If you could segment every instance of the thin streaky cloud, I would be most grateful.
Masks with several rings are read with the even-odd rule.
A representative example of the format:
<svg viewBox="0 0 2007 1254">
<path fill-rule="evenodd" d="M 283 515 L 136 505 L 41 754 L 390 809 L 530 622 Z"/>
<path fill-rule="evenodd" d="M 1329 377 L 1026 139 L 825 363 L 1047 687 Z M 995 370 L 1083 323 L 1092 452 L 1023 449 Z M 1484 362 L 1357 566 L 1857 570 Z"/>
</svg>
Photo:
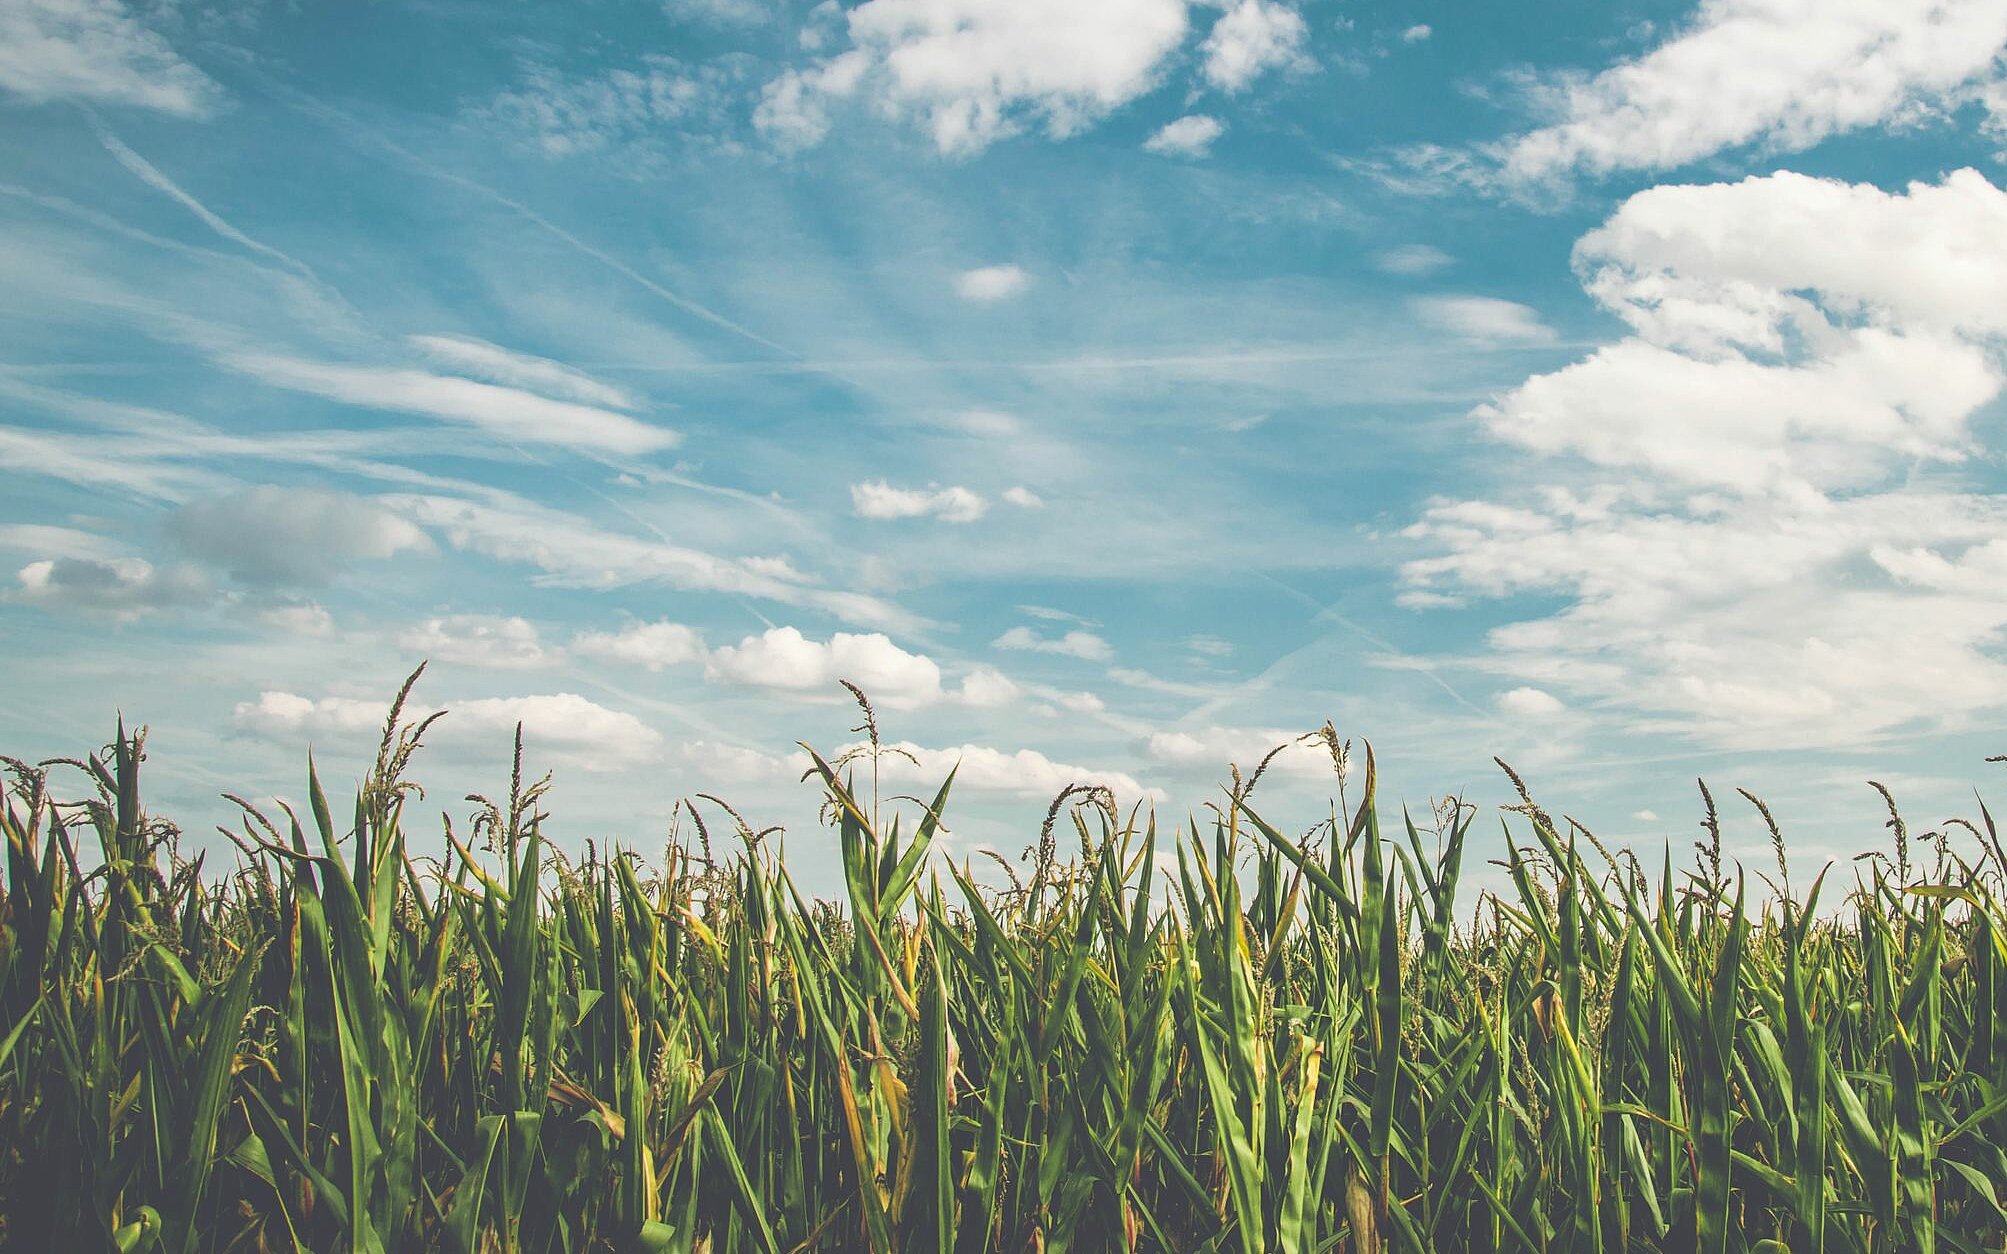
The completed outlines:
<svg viewBox="0 0 2007 1254">
<path fill-rule="evenodd" d="M 85 109 L 84 114 L 106 151 L 122 166 L 143 182 L 179 203 L 219 236 L 270 259 L 299 275 L 318 284 L 320 280 L 311 268 L 285 252 L 253 238 L 214 212 L 123 142 L 93 110 Z"/>
<path fill-rule="evenodd" d="M 583 239 L 518 200 L 474 180 L 442 168 L 380 134 L 366 128 L 344 112 L 299 91 L 274 83 L 267 83 L 275 93 L 301 111 L 315 117 L 359 146 L 380 148 L 422 174 L 467 190 L 506 208 L 558 240 L 676 308 L 749 341 L 792 359 L 799 354 L 640 273 L 627 263 Z"/>
</svg>

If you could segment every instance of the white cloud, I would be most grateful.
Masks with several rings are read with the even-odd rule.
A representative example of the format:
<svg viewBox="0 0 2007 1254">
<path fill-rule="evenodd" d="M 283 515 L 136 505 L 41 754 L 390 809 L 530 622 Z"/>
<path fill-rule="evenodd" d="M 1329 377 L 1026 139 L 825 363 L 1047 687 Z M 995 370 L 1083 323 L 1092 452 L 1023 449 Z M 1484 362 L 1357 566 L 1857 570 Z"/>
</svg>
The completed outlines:
<svg viewBox="0 0 2007 1254">
<path fill-rule="evenodd" d="M 1205 56 L 1204 75 L 1212 85 L 1226 92 L 1239 92 L 1268 70 L 1306 67 L 1310 63 L 1302 50 L 1308 34 L 1304 19 L 1292 6 L 1271 0 L 1238 0 L 1214 25 L 1201 49 Z"/>
<path fill-rule="evenodd" d="M 180 56 L 161 35 L 141 23 L 127 7 L 116 0 L 7 0 L 0 4 L 0 88 L 33 102 L 74 101 L 142 107 L 184 116 L 200 116 L 210 111 L 222 94 L 219 85 Z"/>
<path fill-rule="evenodd" d="M 266 690 L 254 701 L 238 702 L 234 708 L 235 721 L 250 728 L 268 733 L 349 734 L 358 735 L 380 730 L 387 715 L 387 704 L 380 700 L 331 696 L 315 699 L 280 690 Z"/>
<path fill-rule="evenodd" d="M 935 425 L 972 437 L 987 439 L 1005 439 L 1018 437 L 1024 433 L 1024 424 L 1012 414 L 987 409 L 969 409 L 929 420 Z"/>
<path fill-rule="evenodd" d="M 758 749 L 712 741 L 697 740 L 679 743 L 666 754 L 672 764 L 689 772 L 695 778 L 692 787 L 717 792 L 719 784 L 793 784 L 801 771 L 785 759 Z"/>
<path fill-rule="evenodd" d="M 1223 658 L 1231 655 L 1235 648 L 1232 642 L 1219 637 L 1206 635 L 1194 635 L 1186 638 L 1183 642 L 1184 647 L 1191 652 L 1207 658 Z"/>
<path fill-rule="evenodd" d="M 1542 452 L 1573 452 L 1607 467 L 1644 467 L 1687 483 L 1749 491 L 1805 491 L 1873 480 L 1894 457 L 1957 460 L 1970 448 L 1966 421 L 2000 390 L 2000 365 L 1983 343 L 2007 331 L 2007 309 L 1995 297 L 2007 282 L 2007 195 L 1967 169 L 1899 194 L 1787 173 L 1712 186 L 1660 187 L 1635 195 L 1577 245 L 1576 262 L 1591 295 L 1633 327 L 1635 334 L 1563 370 L 1534 378 L 1478 413 L 1496 435 Z"/>
<path fill-rule="evenodd" d="M 721 26 L 756 26 L 766 24 L 774 15 L 773 6 L 760 0 L 665 0 L 664 11 L 670 18 Z"/>
<path fill-rule="evenodd" d="M 492 489 L 479 501 L 440 495 L 390 495 L 378 500 L 424 526 L 441 530 L 455 548 L 539 568 L 546 583 L 569 587 L 609 588 L 658 583 L 689 590 L 726 592 L 819 609 L 845 622 L 904 631 L 918 628 L 922 622 L 893 603 L 863 593 L 803 585 L 791 570 L 778 570 L 772 559 L 755 557 L 734 559 L 660 539 L 608 531 L 576 516 Z"/>
<path fill-rule="evenodd" d="M 1960 491 L 1942 472 L 1981 449 L 1971 419 L 2002 392 L 2007 310 L 1992 296 L 2007 279 L 2007 196 L 1970 170 L 1896 193 L 1785 174 L 1711 187 L 1659 187 L 1633 197 L 1577 246 L 1577 267 L 1590 294 L 1633 327 L 1631 335 L 1562 370 L 1536 377 L 1474 413 L 1497 437 L 1554 460 L 1551 478 L 1498 501 L 1438 501 L 1408 534 L 1438 550 L 1403 569 L 1412 604 L 1527 595 L 1559 599 L 1560 609 L 1493 629 L 1483 665 L 1528 685 L 1630 711 L 1637 729 L 1670 729 L 1732 746 L 1858 748 L 1909 730 L 1960 725 L 2007 708 L 2007 496 Z"/>
<path fill-rule="evenodd" d="M 1006 631 L 992 642 L 992 647 L 1007 650 L 1036 652 L 1077 658 L 1092 661 L 1105 661 L 1114 655 L 1106 639 L 1086 630 L 1072 630 L 1057 638 L 1040 637 L 1028 627 L 1018 626 Z"/>
<path fill-rule="evenodd" d="M 1187 115 L 1170 122 L 1153 134 L 1143 145 L 1145 150 L 1153 153 L 1199 157 L 1208 155 L 1212 145 L 1227 128 L 1218 118 L 1207 115 Z"/>
<path fill-rule="evenodd" d="M 1282 748 L 1270 765 L 1270 773 L 1323 782 L 1335 782 L 1337 777 L 1329 749 L 1320 741 L 1301 741 L 1301 733 L 1276 729 L 1214 726 L 1152 733 L 1145 744 L 1150 758 L 1176 767 L 1215 772 L 1224 780 L 1229 765 L 1237 766 L 1248 776 L 1271 751 Z"/>
<path fill-rule="evenodd" d="M 730 68 L 720 65 L 687 65 L 669 56 L 648 53 L 633 66 L 616 68 L 594 76 L 570 76 L 548 66 L 528 66 L 521 85 L 497 96 L 473 115 L 524 138 L 548 157 L 559 158 L 652 138 L 672 128 L 701 139 L 725 134 L 734 87 Z"/>
<path fill-rule="evenodd" d="M 1057 139 L 1070 135 L 1155 86 L 1160 66 L 1181 43 L 1187 30 L 1187 0 L 1009 0 L 868 0 L 845 15 L 852 50 L 805 70 L 792 70 L 769 84 L 755 119 L 761 129 L 789 147 L 818 143 L 829 130 L 828 101 L 866 90 L 881 112 L 918 118 L 943 154 L 968 154 L 1035 124 Z"/>
<path fill-rule="evenodd" d="M 1554 331 L 1542 323 L 1537 312 L 1528 306 L 1507 300 L 1478 296 L 1419 297 L 1413 306 L 1424 322 L 1465 338 L 1488 343 L 1542 343 L 1555 339 Z"/>
<path fill-rule="evenodd" d="M 226 364 L 269 385 L 320 396 L 363 408 L 420 414 L 465 424 L 509 441 L 554 445 L 609 454 L 641 454 L 671 447 L 680 439 L 675 432 L 638 421 L 623 413 L 570 401 L 550 399 L 532 392 L 417 370 L 322 363 L 269 355 L 243 354 L 226 359 Z"/>
<path fill-rule="evenodd" d="M 333 634 L 334 626 L 331 614 L 317 602 L 275 604 L 258 611 L 259 621 L 275 631 L 294 636 L 323 637 Z"/>
<path fill-rule="evenodd" d="M 942 689 L 940 667 L 930 658 L 901 649 L 883 634 L 835 633 L 827 643 L 809 639 L 792 626 L 772 628 L 760 635 L 747 637 L 737 646 L 723 646 L 710 653 L 706 671 L 713 677 L 744 685 L 794 691 L 813 691 L 836 697 L 838 680 L 854 682 L 875 701 L 894 707 L 924 704 L 939 699 Z"/>
<path fill-rule="evenodd" d="M 1015 607 L 1019 612 L 1031 617 L 1050 622 L 1069 622 L 1091 627 L 1100 625 L 1095 621 L 1073 612 L 1052 607 L 1029 604 L 1022 604 Z"/>
<path fill-rule="evenodd" d="M 405 711 L 412 718 L 443 708 L 447 713 L 427 739 L 432 742 L 484 748 L 512 737 L 518 723 L 522 724 L 525 748 L 592 771 L 630 768 L 662 757 L 663 737 L 632 714 L 613 710 L 571 692 L 465 700 Z M 362 737 L 379 733 L 388 711 L 385 701 L 333 695 L 312 698 L 281 690 L 266 690 L 255 701 L 239 702 L 234 711 L 238 724 L 271 735 L 345 736 Z"/>
<path fill-rule="evenodd" d="M 987 505 L 981 496 L 964 487 L 931 488 L 922 490 L 896 488 L 883 481 L 852 484 L 851 491 L 854 512 L 863 519 L 886 520 L 933 516 L 950 523 L 965 524 L 979 520 L 987 511 Z"/>
<path fill-rule="evenodd" d="M 955 790 L 1004 793 L 1027 798 L 1050 799 L 1072 784 L 1101 785 L 1110 788 L 1123 803 L 1143 799 L 1162 800 L 1162 791 L 1146 787 L 1127 773 L 1059 763 L 1035 750 L 1008 751 L 975 744 L 932 748 L 904 741 L 884 746 L 888 751 L 879 760 L 886 783 L 901 785 L 938 786 L 951 770 L 956 770 Z"/>
<path fill-rule="evenodd" d="M 407 341 L 427 355 L 457 371 L 509 387 L 523 389 L 562 399 L 611 408 L 632 410 L 639 407 L 639 400 L 631 393 L 555 361 L 510 350 L 474 337 L 453 335 L 413 335 Z"/>
<path fill-rule="evenodd" d="M 827 135 L 831 125 L 829 101 L 853 94 L 872 63 L 870 55 L 856 49 L 806 69 L 792 69 L 766 84 L 753 115 L 754 127 L 784 151 L 797 151 L 818 145 Z"/>
<path fill-rule="evenodd" d="M 711 679 L 753 687 L 813 694 L 833 700 L 845 700 L 837 681 L 847 680 L 861 688 L 875 704 L 891 708 L 917 708 L 947 701 L 986 709 L 1010 703 L 1021 693 L 1017 685 L 992 667 L 977 667 L 970 671 L 955 690 L 945 687 L 940 665 L 927 656 L 906 651 L 882 634 L 835 633 L 827 642 L 813 640 L 791 625 L 744 638 L 738 645 L 716 648 L 706 656 L 706 673 Z"/>
<path fill-rule="evenodd" d="M 1439 248 L 1423 244 L 1410 244 L 1384 250 L 1374 258 L 1375 265 L 1384 272 L 1407 277 L 1422 277 L 1438 272 L 1451 264 L 1454 258 Z"/>
<path fill-rule="evenodd" d="M 652 671 L 700 660 L 707 654 L 700 633 L 685 625 L 665 620 L 648 623 L 636 623 L 613 633 L 593 632 L 581 633 L 573 638 L 572 650 L 582 655 L 644 667 Z"/>
<path fill-rule="evenodd" d="M 244 583 L 269 586 L 324 584 L 358 560 L 382 560 L 407 551 L 427 552 L 433 547 L 420 528 L 366 498 L 321 488 L 262 485 L 192 502 L 170 515 L 165 528 L 170 539 L 191 556 L 227 571 Z"/>
<path fill-rule="evenodd" d="M 1511 141 L 1501 151 L 1507 177 L 1527 181 L 1550 179 L 1578 169 L 1595 175 L 1618 169 L 1671 169 L 1730 147 L 1759 143 L 1783 150 L 1802 150 L 1833 134 L 1878 124 L 1921 106 L 1940 106 L 1975 79 L 1991 76 L 1996 56 L 2007 41 L 2007 2 L 1991 0 L 1704 0 L 1692 22 L 1651 52 L 1587 78 L 1566 79 L 1550 89 L 1560 120 Z"/>
<path fill-rule="evenodd" d="M 1020 686 L 997 670 L 987 667 L 977 667 L 964 677 L 959 695 L 963 703 L 976 708 L 991 708 L 1011 704 L 1023 694 Z"/>
<path fill-rule="evenodd" d="M 1012 262 L 975 268 L 961 272 L 955 277 L 954 284 L 957 293 L 963 300 L 986 304 L 995 303 L 1021 295 L 1029 286 L 1031 276 L 1020 266 Z"/>
<path fill-rule="evenodd" d="M 659 759 L 663 743 L 662 735 L 629 713 L 610 709 L 574 693 L 556 694 L 477 699 L 450 705 L 445 725 L 454 736 L 471 733 L 498 740 L 511 735 L 518 722 L 522 724 L 526 749 L 553 753 L 587 770 L 613 770 Z"/>
<path fill-rule="evenodd" d="M 119 547 L 103 536 L 74 528 L 48 524 L 26 523 L 0 524 L 0 546 L 17 552 L 32 553 L 48 557 L 95 559 L 102 560 L 120 557 Z"/>
<path fill-rule="evenodd" d="M 1427 24 L 1415 24 L 1403 30 L 1400 35 L 1403 42 L 1413 44 L 1423 42 L 1429 39 L 1433 33 L 1432 27 Z"/>
<path fill-rule="evenodd" d="M 62 557 L 32 562 L 17 571 L 17 598 L 53 608 L 82 610 L 123 618 L 133 618 L 157 610 L 204 603 L 211 595 L 210 584 L 200 571 L 189 567 L 157 568 L 142 559 L 130 558 L 102 560 Z"/>
<path fill-rule="evenodd" d="M 1022 509 L 1042 509 L 1045 504 L 1044 499 L 1027 487 L 1020 485 L 1009 488 L 1001 496 L 1005 502 Z"/>
<path fill-rule="evenodd" d="M 1499 693 L 1495 699 L 1495 703 L 1500 712 L 1512 717 L 1539 719 L 1549 718 L 1565 712 L 1567 707 L 1564 703 L 1543 689 L 1529 686 L 1520 686 Z"/>
<path fill-rule="evenodd" d="M 523 618 L 462 614 L 430 618 L 400 635 L 399 647 L 431 660 L 487 669 L 533 669 L 557 661 L 557 655 L 543 644 L 536 626 Z"/>
</svg>

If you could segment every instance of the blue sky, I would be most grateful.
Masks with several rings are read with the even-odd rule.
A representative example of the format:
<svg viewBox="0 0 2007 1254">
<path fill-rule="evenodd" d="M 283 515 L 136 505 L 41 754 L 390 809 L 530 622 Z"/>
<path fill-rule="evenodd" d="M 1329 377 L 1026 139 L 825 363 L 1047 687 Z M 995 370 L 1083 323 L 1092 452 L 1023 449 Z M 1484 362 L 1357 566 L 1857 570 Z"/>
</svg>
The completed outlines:
<svg viewBox="0 0 2007 1254">
<path fill-rule="evenodd" d="M 793 742 L 840 749 L 856 719 L 836 680 L 862 683 L 919 766 L 887 762 L 888 792 L 963 766 L 956 848 L 1023 846 L 1053 792 L 1079 779 L 1185 814 L 1237 763 L 1325 721 L 1380 748 L 1395 795 L 1503 800 L 1491 754 L 1517 763 L 1545 801 L 1618 841 L 1684 843 L 1695 830 L 1694 776 L 1763 792 L 1810 861 L 1882 839 L 1869 776 L 1891 783 L 1919 828 L 1966 809 L 2007 707 L 2007 499 L 2000 458 L 2007 277 L 2007 0 L 1724 0 L 1541 6 L 1170 0 L 669 0 L 665 3 L 289 5 L 0 0 L 0 646 L 8 660 L 0 749 L 32 757 L 103 743 L 117 709 L 153 727 L 155 793 L 197 831 L 223 814 L 220 789 L 295 796 L 309 744 L 339 783 L 356 777 L 397 680 L 430 657 L 420 702 L 451 707 L 420 770 L 436 806 L 503 786 L 512 725 L 555 774 L 558 835 L 657 842 L 677 797 L 709 790 L 793 831 L 788 849 L 812 879 L 828 864 Z M 1270 803 L 1289 827 L 1315 822 L 1332 769 L 1308 746 L 1279 760 Z M 1733 809 L 1736 842 L 1760 847 L 1752 816 Z"/>
</svg>

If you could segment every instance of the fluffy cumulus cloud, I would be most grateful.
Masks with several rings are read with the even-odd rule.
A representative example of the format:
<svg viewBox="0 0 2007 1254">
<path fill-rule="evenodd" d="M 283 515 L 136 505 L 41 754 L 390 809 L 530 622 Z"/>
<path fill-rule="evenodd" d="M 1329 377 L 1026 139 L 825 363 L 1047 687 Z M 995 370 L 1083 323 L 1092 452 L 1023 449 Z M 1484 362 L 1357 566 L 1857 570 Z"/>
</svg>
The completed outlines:
<svg viewBox="0 0 2007 1254">
<path fill-rule="evenodd" d="M 975 706 L 995 706 L 1015 698 L 1016 686 L 992 670 L 978 669 L 966 677 L 957 691 L 945 687 L 940 666 L 930 657 L 905 651 L 883 634 L 836 633 L 826 642 L 809 638 L 795 627 L 774 627 L 763 633 L 711 651 L 705 665 L 710 678 L 747 686 L 841 698 L 838 681 L 846 680 L 860 687 L 873 702 L 895 708 L 912 708 L 954 699 Z"/>
<path fill-rule="evenodd" d="M 1537 687 L 1520 686 L 1499 693 L 1493 702 L 1500 712 L 1510 717 L 1532 719 L 1550 718 L 1566 712 L 1566 705 L 1550 693 Z"/>
<path fill-rule="evenodd" d="M 478 699 L 447 706 L 452 735 L 467 735 L 490 742 L 507 738 L 520 722 L 527 747 L 541 750 L 588 769 L 614 770 L 658 759 L 664 742 L 661 734 L 630 713 L 608 708 L 575 693 L 552 694 Z"/>
<path fill-rule="evenodd" d="M 964 270 L 955 276 L 955 291 L 962 299 L 979 304 L 989 304 L 1013 298 L 1022 294 L 1030 285 L 1030 276 L 1020 265 L 1005 263 Z"/>
<path fill-rule="evenodd" d="M 368 499 L 326 489 L 262 485 L 188 503 L 169 517 L 165 527 L 170 540 L 192 557 L 222 569 L 241 582 L 263 586 L 322 585 L 358 561 L 386 559 L 402 552 L 430 550 L 431 544 L 419 527 Z"/>
<path fill-rule="evenodd" d="M 1555 338 L 1553 330 L 1544 324 L 1535 310 L 1523 304 L 1497 298 L 1477 296 L 1442 296 L 1417 299 L 1413 305 L 1424 322 L 1469 340 L 1493 344 L 1546 342 Z"/>
<path fill-rule="evenodd" d="M 572 765 L 591 770 L 628 768 L 661 758 L 664 741 L 659 733 L 628 712 L 613 710 L 572 692 L 452 701 L 410 714 L 420 717 L 442 707 L 447 713 L 427 740 L 457 748 L 487 751 L 498 741 L 505 742 L 521 723 L 526 747 Z M 266 690 L 254 700 L 237 703 L 234 712 L 237 723 L 248 730 L 279 737 L 357 737 L 380 730 L 387 710 L 381 699 L 332 695 L 314 698 L 282 690 Z"/>
<path fill-rule="evenodd" d="M 1993 343 L 2007 328 L 2007 307 L 1996 298 L 2007 282 L 2007 196 L 1973 170 L 1897 193 L 1787 173 L 1730 184 L 1658 187 L 1634 196 L 1576 247 L 1576 261 L 1590 295 L 1633 327 L 1633 335 L 1562 371 L 1536 377 L 1479 413 L 1495 434 L 1538 451 L 1575 453 L 1603 466 L 1647 468 L 1699 487 L 1800 492 L 1875 480 L 1894 457 L 1957 460 L 1971 448 L 1967 420 L 2001 385 Z"/>
<path fill-rule="evenodd" d="M 1559 702 L 1574 693 L 1633 710 L 1641 727 L 1671 727 L 1733 744 L 1855 746 L 1917 726 L 1955 724 L 2007 706 L 2007 582 L 2000 581 L 2007 498 L 1962 490 L 1956 467 L 1982 449 L 1972 420 L 2002 392 L 2001 344 L 2007 337 L 2007 195 L 1970 170 L 1896 192 L 1784 174 L 1713 186 L 1659 187 L 1633 197 L 1576 249 L 1585 288 L 1632 332 L 1568 368 L 1534 377 L 1474 413 L 1495 437 L 1552 460 L 1554 483 L 1499 500 L 1439 501 L 1410 534 L 1439 551 L 1404 570 L 1412 604 L 1529 594 L 1560 599 L 1559 610 L 1493 630 L 1488 664 Z"/>
<path fill-rule="evenodd" d="M 1803 149 L 1832 134 L 1877 124 L 1920 109 L 1943 106 L 1980 79 L 1992 77 L 1996 56 L 2007 42 L 2007 1 L 1980 0 L 1704 0 L 1692 21 L 1649 53 L 1590 76 L 1548 85 L 1558 121 L 1512 140 L 1501 150 L 1506 175 L 1533 182 L 1571 173 L 1673 168 L 1731 147 L 1760 143 L 1787 150 Z"/>
<path fill-rule="evenodd" d="M 178 54 L 168 42 L 119 0 L 7 0 L 0 4 L 0 89 L 32 102 L 73 101 L 141 107 L 186 117 L 209 113 L 222 95 L 216 83 Z"/>
<path fill-rule="evenodd" d="M 1150 759 L 1175 767 L 1223 776 L 1229 766 L 1238 766 L 1245 776 L 1250 774 L 1273 752 L 1269 773 L 1320 782 L 1336 782 L 1336 766 L 1327 745 L 1321 740 L 1304 740 L 1301 734 L 1270 728 L 1210 726 L 1151 733 L 1144 748 Z"/>
<path fill-rule="evenodd" d="M 993 647 L 1004 650 L 1036 652 L 1093 661 L 1105 661 L 1113 656 L 1113 649 L 1103 637 L 1085 630 L 1071 630 L 1055 637 L 1044 637 L 1025 626 L 1017 626 L 1006 631 L 992 642 Z"/>
<path fill-rule="evenodd" d="M 875 520 L 891 520 L 934 516 L 945 522 L 962 524 L 974 522 L 987 512 L 987 502 L 978 494 L 962 486 L 920 489 L 901 489 L 881 480 L 851 485 L 852 508 L 858 517 Z"/>
<path fill-rule="evenodd" d="M 1146 151 L 1160 154 L 1199 157 L 1209 155 L 1212 144 L 1224 133 L 1226 126 L 1217 118 L 1209 115 L 1195 114 L 1178 118 L 1156 131 L 1143 145 Z"/>
<path fill-rule="evenodd" d="M 1106 786 L 1124 803 L 1141 799 L 1160 800 L 1165 796 L 1159 789 L 1148 788 L 1126 773 L 1057 762 L 1033 749 L 1008 750 L 974 744 L 932 748 L 905 741 L 887 745 L 879 763 L 886 783 L 914 787 L 938 786 L 951 769 L 956 771 L 955 789 L 1007 794 L 1023 798 L 1050 799 L 1072 784 Z"/>
<path fill-rule="evenodd" d="M 830 101 L 863 94 L 882 111 L 917 119 L 943 154 L 968 154 L 1033 125 L 1057 138 L 1069 135 L 1155 86 L 1162 64 L 1182 43 L 1188 27 L 1187 0 L 1007 0 L 868 0 L 844 14 L 850 49 L 805 69 L 792 70 L 768 85 L 755 119 L 760 128 L 788 147 L 818 142 L 828 131 Z"/>
<path fill-rule="evenodd" d="M 573 651 L 584 656 L 644 667 L 651 671 L 702 660 L 706 651 L 701 635 L 689 626 L 668 620 L 648 623 L 636 623 L 615 632 L 585 632 L 575 636 L 572 642 Z"/>
<path fill-rule="evenodd" d="M 270 735 L 357 735 L 381 729 L 387 712 L 382 700 L 332 696 L 312 698 L 281 690 L 265 690 L 254 700 L 236 703 L 233 715 L 240 726 Z"/>
<path fill-rule="evenodd" d="M 964 677 L 960 691 L 962 703 L 975 708 L 992 708 L 1013 704 L 1022 694 L 1022 687 L 1001 672 L 989 667 L 977 667 Z"/>
<path fill-rule="evenodd" d="M 1247 89 L 1260 75 L 1273 69 L 1300 68 L 1308 64 L 1303 48 L 1308 32 L 1304 19 L 1292 6 L 1272 0 L 1238 0 L 1214 24 L 1203 45 L 1205 78 L 1215 87 L 1230 93 Z"/>
<path fill-rule="evenodd" d="M 523 618 L 461 614 L 431 618 L 403 633 L 398 640 L 400 648 L 433 661 L 497 670 L 532 669 L 557 661 L 557 653 L 545 645 L 536 626 Z"/>
<path fill-rule="evenodd" d="M 99 559 L 60 557 L 32 562 L 17 571 L 15 595 L 18 599 L 53 609 L 79 610 L 122 618 L 134 618 L 151 612 L 203 603 L 212 595 L 209 580 L 198 570 L 184 566 L 162 569 L 138 558 Z"/>
</svg>

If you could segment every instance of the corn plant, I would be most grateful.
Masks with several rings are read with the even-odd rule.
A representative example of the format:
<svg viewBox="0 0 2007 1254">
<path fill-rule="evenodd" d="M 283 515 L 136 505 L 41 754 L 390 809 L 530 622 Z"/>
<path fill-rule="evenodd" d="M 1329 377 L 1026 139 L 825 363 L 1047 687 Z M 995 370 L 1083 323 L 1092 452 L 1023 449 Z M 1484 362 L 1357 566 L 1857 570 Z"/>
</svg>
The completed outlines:
<svg viewBox="0 0 2007 1254">
<path fill-rule="evenodd" d="M 942 852 L 953 776 L 927 798 L 883 804 L 852 760 L 807 755 L 843 872 L 836 900 L 814 900 L 791 878 L 780 842 L 713 798 L 692 798 L 658 867 L 616 847 L 569 856 L 545 839 L 544 781 L 525 781 L 519 737 L 507 793 L 444 831 L 442 860 L 411 855 L 407 770 L 429 724 L 403 722 L 399 695 L 369 776 L 339 820 L 309 765 L 304 813 L 237 799 L 236 865 L 218 870 L 141 803 L 144 738 L 123 728 L 98 756 L 33 765 L 9 760 L 0 923 L 0 1247 L 11 1250 L 398 1252 L 1224 1251 L 1972 1252 L 2007 1248 L 2007 919 L 2004 852 L 1990 813 L 1932 837 L 1924 867 L 1890 802 L 1897 857 L 1872 856 L 1792 897 L 1782 861 L 1771 893 L 1722 857 L 1714 810 L 1695 862 L 1618 853 L 1520 791 L 1499 843 L 1503 893 L 1461 889 L 1479 815 L 1461 803 L 1388 822 L 1368 749 L 1361 791 L 1294 831 L 1255 809 L 1259 772 L 1235 779 L 1205 816 L 1172 823 L 1088 787 L 1064 792 L 1003 884 Z M 1325 729 L 1337 767 L 1350 748 Z"/>
</svg>

